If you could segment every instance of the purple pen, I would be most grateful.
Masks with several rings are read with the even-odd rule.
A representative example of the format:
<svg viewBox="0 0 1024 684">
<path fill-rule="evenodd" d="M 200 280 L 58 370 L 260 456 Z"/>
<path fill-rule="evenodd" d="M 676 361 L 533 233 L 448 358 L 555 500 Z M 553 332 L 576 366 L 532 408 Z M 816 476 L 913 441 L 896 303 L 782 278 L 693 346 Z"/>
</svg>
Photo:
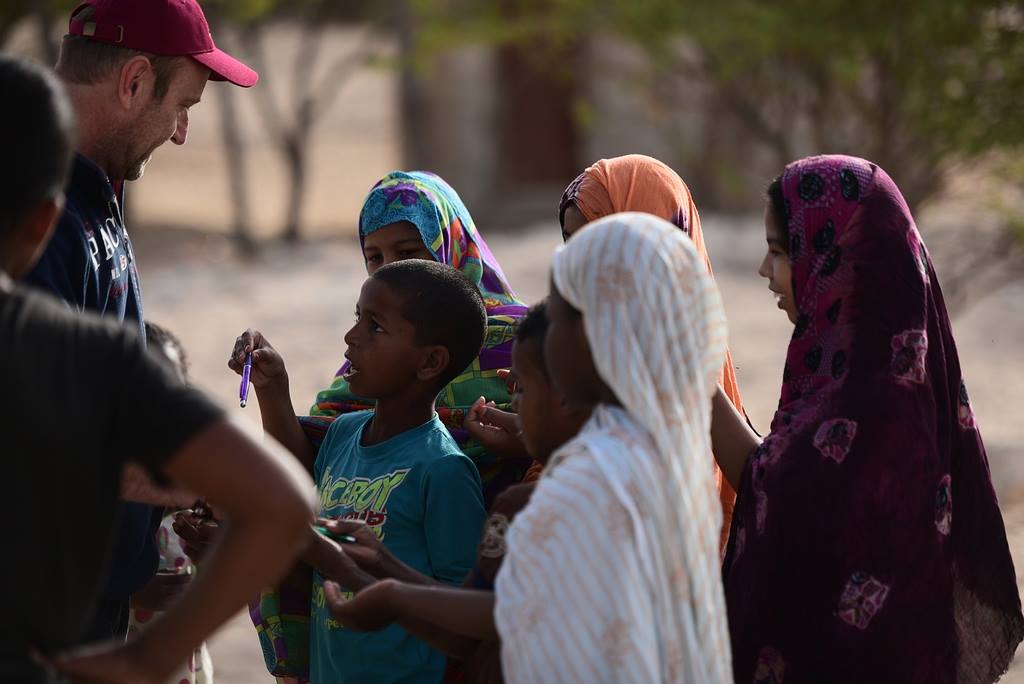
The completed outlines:
<svg viewBox="0 0 1024 684">
<path fill-rule="evenodd" d="M 240 407 L 244 408 L 246 407 L 250 381 L 250 376 L 252 364 L 252 352 L 246 354 L 243 369 L 241 383 L 239 391 Z"/>
</svg>

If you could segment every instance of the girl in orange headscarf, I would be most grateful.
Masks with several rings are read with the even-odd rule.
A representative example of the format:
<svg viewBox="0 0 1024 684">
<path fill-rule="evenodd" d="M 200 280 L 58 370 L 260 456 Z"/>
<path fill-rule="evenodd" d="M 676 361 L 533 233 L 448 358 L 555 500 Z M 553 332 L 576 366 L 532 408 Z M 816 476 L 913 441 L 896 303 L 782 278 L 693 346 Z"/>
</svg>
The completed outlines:
<svg viewBox="0 0 1024 684">
<path fill-rule="evenodd" d="M 559 216 L 565 241 L 585 224 L 608 215 L 623 212 L 645 212 L 672 222 L 690 237 L 705 262 L 708 273 L 713 275 L 711 263 L 704 241 L 699 215 L 688 187 L 676 172 L 662 162 L 644 155 L 633 154 L 598 161 L 581 173 L 565 190 L 559 205 Z M 721 533 L 721 549 L 725 547 L 729 532 L 736 493 L 723 476 L 717 464 L 713 464 L 723 512 L 723 525 Z M 742 413 L 742 405 L 731 353 L 727 350 L 719 381 L 731 403 Z"/>
</svg>

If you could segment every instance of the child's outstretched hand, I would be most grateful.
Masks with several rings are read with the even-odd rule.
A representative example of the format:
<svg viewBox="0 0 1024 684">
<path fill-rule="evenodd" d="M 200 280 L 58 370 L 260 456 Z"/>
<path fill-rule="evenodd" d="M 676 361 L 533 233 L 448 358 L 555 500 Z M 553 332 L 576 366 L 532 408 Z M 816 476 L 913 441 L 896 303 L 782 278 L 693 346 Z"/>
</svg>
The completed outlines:
<svg viewBox="0 0 1024 684">
<path fill-rule="evenodd" d="M 172 528 L 181 538 L 183 542 L 183 548 L 186 554 L 193 563 L 199 564 L 203 559 L 209 549 L 215 542 L 221 526 L 215 521 L 200 519 L 196 514 L 190 511 L 180 511 L 175 513 Z"/>
<path fill-rule="evenodd" d="M 348 628 L 357 631 L 379 631 L 396 621 L 400 616 L 392 596 L 400 585 L 396 580 L 386 579 L 377 582 L 360 591 L 351 598 L 345 598 L 339 585 L 331 581 L 324 582 L 325 600 L 332 614 Z"/>
<path fill-rule="evenodd" d="M 493 402 L 486 402 L 483 396 L 474 402 L 464 422 L 464 428 L 489 452 L 502 459 L 530 459 L 518 427 L 515 414 L 497 409 Z"/>
<path fill-rule="evenodd" d="M 338 542 L 332 539 L 325 537 L 311 527 L 308 528 L 306 548 L 299 559 L 316 570 L 324 577 L 342 583 L 351 588 L 358 588 L 367 586 L 377 581 L 375 577 L 361 568 Z M 317 524 L 323 524 L 323 519 L 317 520 Z M 351 546 L 345 543 L 345 547 Z"/>
<path fill-rule="evenodd" d="M 362 570 L 376 577 L 381 577 L 386 575 L 391 558 L 389 552 L 371 528 L 364 521 L 354 520 L 320 518 L 316 522 L 327 528 L 331 533 L 341 535 L 348 535 L 356 539 L 356 543 L 343 545 L 343 549 L 348 557 L 352 559 Z"/>
<path fill-rule="evenodd" d="M 242 374 L 246 355 L 252 352 L 252 365 L 250 373 L 250 380 L 254 388 L 258 390 L 277 385 L 283 382 L 287 388 L 287 375 L 283 358 L 260 332 L 252 329 L 247 329 L 236 340 L 228 362 L 228 367 L 238 374 Z"/>
</svg>

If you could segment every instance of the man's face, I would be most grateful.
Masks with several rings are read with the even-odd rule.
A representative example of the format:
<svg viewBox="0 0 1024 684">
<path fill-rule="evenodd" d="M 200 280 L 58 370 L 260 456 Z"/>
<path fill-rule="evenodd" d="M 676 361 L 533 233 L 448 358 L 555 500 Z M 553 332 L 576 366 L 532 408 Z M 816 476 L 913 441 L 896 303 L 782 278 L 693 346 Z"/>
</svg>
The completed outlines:
<svg viewBox="0 0 1024 684">
<path fill-rule="evenodd" d="M 146 165 L 155 150 L 169 140 L 182 146 L 187 138 L 189 108 L 200 101 L 209 76 L 209 70 L 191 58 L 182 58 L 178 67 L 172 75 L 168 89 L 161 100 L 153 96 L 123 127 L 126 144 L 123 165 L 120 175 L 112 169 L 112 177 L 120 176 L 122 180 L 138 180 L 144 173 Z"/>
</svg>

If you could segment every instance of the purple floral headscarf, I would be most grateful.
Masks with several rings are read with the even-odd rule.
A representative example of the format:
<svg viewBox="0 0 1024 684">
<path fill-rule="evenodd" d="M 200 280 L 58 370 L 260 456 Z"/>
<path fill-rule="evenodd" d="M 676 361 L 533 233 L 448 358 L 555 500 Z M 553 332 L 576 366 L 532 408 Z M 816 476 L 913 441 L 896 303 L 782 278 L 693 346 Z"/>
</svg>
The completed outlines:
<svg viewBox="0 0 1024 684">
<path fill-rule="evenodd" d="M 902 194 L 887 174 L 873 163 L 847 156 L 818 156 L 791 163 L 781 176 L 795 296 L 800 313 L 788 351 L 780 402 L 769 435 L 745 467 L 724 572 L 736 682 L 991 682 L 1006 670 L 1024 630 L 1014 570 L 982 440 L 965 390 L 950 324 L 935 272 Z"/>
</svg>

